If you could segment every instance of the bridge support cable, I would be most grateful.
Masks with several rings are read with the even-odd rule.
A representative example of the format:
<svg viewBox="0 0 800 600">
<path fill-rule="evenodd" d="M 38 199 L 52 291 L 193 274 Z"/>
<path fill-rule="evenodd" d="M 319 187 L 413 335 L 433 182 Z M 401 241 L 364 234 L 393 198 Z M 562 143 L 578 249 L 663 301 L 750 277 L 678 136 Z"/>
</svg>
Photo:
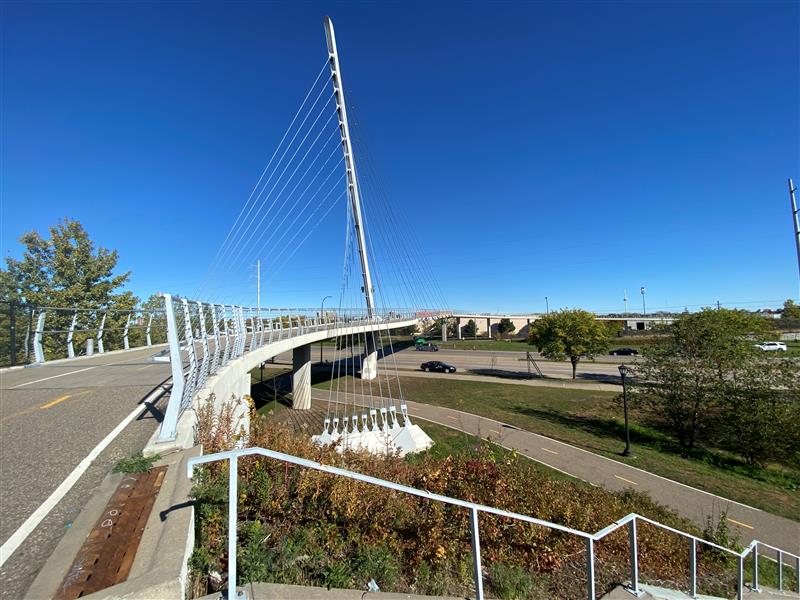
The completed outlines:
<svg viewBox="0 0 800 600">
<path fill-rule="evenodd" d="M 255 185 L 209 265 L 199 288 L 194 292 L 193 297 L 202 297 L 205 291 L 204 284 L 208 283 L 216 272 L 223 255 L 228 251 L 228 242 L 238 238 L 242 227 L 249 222 L 249 217 L 259 200 L 297 136 L 302 129 L 313 107 L 307 109 L 306 114 L 292 137 L 287 144 L 277 163 L 273 166 L 275 158 L 284 146 L 286 140 L 300 115 L 304 110 L 309 99 L 317 88 L 322 76 L 328 69 L 327 61 L 325 61 L 286 130 L 274 150 Z M 315 98 L 314 105 L 326 87 L 324 79 L 320 92 Z M 264 179 L 268 172 L 269 174 L 265 182 Z"/>
</svg>

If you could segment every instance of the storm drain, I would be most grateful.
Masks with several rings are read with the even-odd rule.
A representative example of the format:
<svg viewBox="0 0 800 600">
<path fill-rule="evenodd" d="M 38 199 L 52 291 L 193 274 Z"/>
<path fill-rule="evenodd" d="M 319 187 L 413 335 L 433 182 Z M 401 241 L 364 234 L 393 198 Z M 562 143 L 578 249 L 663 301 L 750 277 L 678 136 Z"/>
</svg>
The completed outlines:
<svg viewBox="0 0 800 600">
<path fill-rule="evenodd" d="M 154 502 L 162 483 L 167 467 L 163 466 L 138 474 L 126 474 L 78 553 L 56 595 L 56 600 L 73 600 L 122 582 L 127 579 Z"/>
</svg>

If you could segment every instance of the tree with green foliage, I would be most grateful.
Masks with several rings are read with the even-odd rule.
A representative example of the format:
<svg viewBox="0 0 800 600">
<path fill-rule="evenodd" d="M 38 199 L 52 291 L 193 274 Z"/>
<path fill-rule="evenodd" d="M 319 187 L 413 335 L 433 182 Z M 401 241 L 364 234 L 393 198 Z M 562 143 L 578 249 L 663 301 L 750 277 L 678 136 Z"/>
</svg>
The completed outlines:
<svg viewBox="0 0 800 600">
<path fill-rule="evenodd" d="M 572 365 L 572 378 L 575 379 L 577 366 L 582 358 L 591 358 L 607 349 L 610 341 L 608 328 L 591 313 L 580 309 L 564 309 L 539 318 L 531 325 L 527 343 L 535 346 L 544 357 L 553 360 L 569 359 Z"/>
<path fill-rule="evenodd" d="M 428 329 L 428 335 L 433 337 L 441 335 L 443 326 L 446 326 L 447 330 L 447 334 L 449 337 L 453 337 L 457 336 L 455 319 L 444 317 L 439 317 L 434 320 Z"/>
<path fill-rule="evenodd" d="M 735 369 L 755 356 L 754 340 L 768 329 L 765 319 L 746 311 L 726 309 L 705 309 L 696 313 L 684 313 L 673 322 L 667 336 L 661 337 L 645 350 L 643 358 L 635 367 L 634 396 L 653 417 L 666 423 L 685 452 L 692 452 L 698 439 L 715 420 L 729 390 L 731 376 Z"/>
<path fill-rule="evenodd" d="M 22 260 L 6 257 L 7 271 L 0 271 L 4 299 L 15 299 L 37 306 L 100 308 L 116 305 L 126 308 L 134 306 L 137 300 L 130 292 L 119 293 L 118 289 L 129 280 L 130 272 L 114 275 L 118 260 L 118 252 L 95 246 L 80 221 L 65 219 L 49 229 L 51 237 L 45 238 L 35 231 L 28 232 L 19 239 L 25 249 Z"/>
<path fill-rule="evenodd" d="M 800 304 L 795 303 L 792 299 L 787 299 L 784 303 L 781 318 L 784 319 L 800 319 Z"/>
<path fill-rule="evenodd" d="M 113 274 L 118 262 L 118 252 L 95 246 L 80 221 L 65 219 L 49 229 L 49 237 L 45 238 L 36 231 L 27 232 L 19 240 L 24 245 L 23 259 L 6 258 L 7 270 L 0 270 L 0 298 L 26 304 L 34 309 L 39 307 L 130 310 L 136 306 L 138 299 L 130 292 L 121 292 L 120 288 L 128 281 L 130 273 Z M 127 313 L 112 311 L 106 313 L 104 341 L 111 347 L 122 346 L 123 329 L 128 317 Z M 74 345 L 80 348 L 99 326 L 103 312 L 80 312 L 81 321 L 74 337 Z M 47 335 L 43 341 L 46 357 L 56 357 L 64 355 L 66 333 Z M 69 326 L 73 315 L 72 311 L 48 311 L 46 325 L 49 330 L 65 331 Z"/>
<path fill-rule="evenodd" d="M 498 324 L 497 329 L 501 336 L 501 337 L 516 330 L 516 325 L 508 318 L 502 318 Z"/>
<path fill-rule="evenodd" d="M 477 324 L 473 319 L 469 319 L 466 325 L 462 329 L 462 335 L 469 338 L 473 338 L 477 337 Z"/>
<path fill-rule="evenodd" d="M 714 429 L 714 438 L 719 445 L 741 456 L 750 465 L 762 467 L 768 462 L 776 460 L 800 465 L 800 371 L 794 362 L 775 358 L 766 354 L 754 354 L 751 359 L 739 362 L 731 371 L 725 381 L 724 397 Z"/>
</svg>

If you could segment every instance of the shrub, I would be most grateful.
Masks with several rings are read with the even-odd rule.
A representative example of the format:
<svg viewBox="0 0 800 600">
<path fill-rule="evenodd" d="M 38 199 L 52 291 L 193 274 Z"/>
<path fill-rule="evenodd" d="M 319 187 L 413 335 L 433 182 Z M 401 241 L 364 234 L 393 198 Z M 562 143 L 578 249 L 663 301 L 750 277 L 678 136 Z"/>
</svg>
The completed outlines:
<svg viewBox="0 0 800 600">
<path fill-rule="evenodd" d="M 466 595 L 473 590 L 469 517 L 464 509 L 256 456 L 239 458 L 240 577 L 245 581 L 261 580 L 283 583 L 366 589 L 369 580 L 374 578 L 383 591 L 411 592 L 435 595 Z M 563 524 L 584 531 L 595 531 L 634 511 L 672 526 L 700 534 L 687 522 L 641 493 L 616 493 L 570 481 L 549 479 L 544 472 L 510 454 L 496 455 L 485 445 L 472 452 L 440 459 L 430 455 L 416 456 L 414 461 L 315 447 L 308 437 L 254 416 L 248 443 L 457 498 L 477 502 Z M 503 598 L 581 598 L 585 593 L 584 565 L 585 544 L 582 539 L 484 513 L 480 514 L 480 534 L 487 595 Z M 210 570 L 226 571 L 227 465 L 211 463 L 199 471 L 193 493 L 197 503 L 197 547 L 191 565 L 202 580 Z M 641 526 L 638 539 L 642 572 L 662 579 L 679 578 L 686 573 L 686 541 L 657 528 Z M 597 545 L 598 589 L 608 588 L 626 578 L 628 559 L 627 532 L 619 531 Z M 719 571 L 723 567 L 701 556 L 700 569 Z"/>
</svg>

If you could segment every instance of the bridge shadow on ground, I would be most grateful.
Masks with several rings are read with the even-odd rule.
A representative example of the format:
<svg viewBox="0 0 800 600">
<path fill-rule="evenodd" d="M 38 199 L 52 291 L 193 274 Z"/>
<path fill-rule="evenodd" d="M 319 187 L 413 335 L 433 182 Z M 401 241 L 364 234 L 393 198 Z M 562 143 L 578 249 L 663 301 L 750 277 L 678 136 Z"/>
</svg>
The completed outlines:
<svg viewBox="0 0 800 600">
<path fill-rule="evenodd" d="M 465 373 L 482 376 L 495 377 L 505 379 L 525 380 L 532 379 L 547 379 L 547 377 L 525 371 L 516 371 L 496 369 L 486 368 L 474 368 L 465 370 Z"/>
</svg>

